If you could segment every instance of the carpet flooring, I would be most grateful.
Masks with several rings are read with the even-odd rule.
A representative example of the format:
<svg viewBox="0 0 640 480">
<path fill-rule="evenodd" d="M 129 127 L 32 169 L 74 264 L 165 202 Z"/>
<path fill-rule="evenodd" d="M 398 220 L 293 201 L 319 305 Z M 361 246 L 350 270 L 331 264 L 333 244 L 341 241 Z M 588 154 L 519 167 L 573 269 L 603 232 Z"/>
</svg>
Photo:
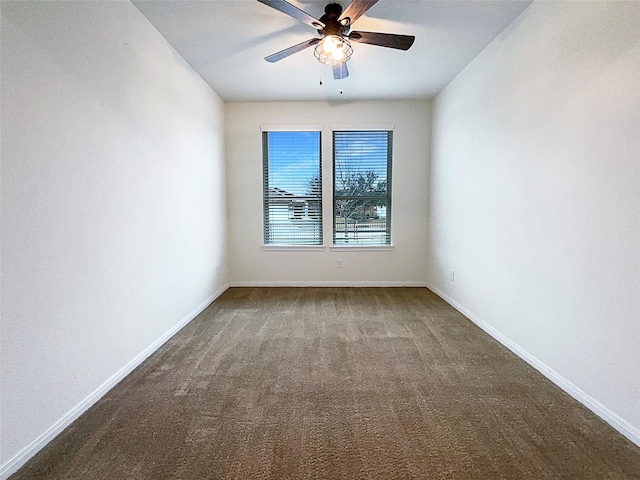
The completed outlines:
<svg viewBox="0 0 640 480">
<path fill-rule="evenodd" d="M 432 293 L 424 288 L 231 288 L 12 476 L 11 480 L 34 479 L 420 479 L 640 479 L 640 450 Z"/>
</svg>

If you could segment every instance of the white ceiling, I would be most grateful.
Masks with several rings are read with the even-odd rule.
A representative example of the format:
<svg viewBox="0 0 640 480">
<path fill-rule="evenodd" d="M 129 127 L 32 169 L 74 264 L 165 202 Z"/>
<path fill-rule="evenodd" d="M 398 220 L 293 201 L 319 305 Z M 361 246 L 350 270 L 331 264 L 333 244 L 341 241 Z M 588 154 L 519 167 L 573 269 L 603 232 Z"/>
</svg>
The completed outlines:
<svg viewBox="0 0 640 480">
<path fill-rule="evenodd" d="M 430 98 L 436 95 L 484 48 L 526 8 L 531 0 L 466 1 L 450 0 L 381 0 L 354 23 L 353 30 L 371 31 L 415 35 L 416 41 L 409 51 L 402 51 L 353 42 L 354 54 L 348 64 L 350 75 L 347 79 L 333 80 L 331 68 L 320 64 L 314 57 L 312 47 L 275 63 L 267 63 L 264 57 L 318 35 L 314 29 L 255 0 L 133 0 L 134 4 L 168 41 L 202 77 L 224 101 L 311 101 Z M 329 0 L 288 0 L 317 19 L 322 15 Z M 338 0 L 345 8 L 350 0 Z"/>
</svg>

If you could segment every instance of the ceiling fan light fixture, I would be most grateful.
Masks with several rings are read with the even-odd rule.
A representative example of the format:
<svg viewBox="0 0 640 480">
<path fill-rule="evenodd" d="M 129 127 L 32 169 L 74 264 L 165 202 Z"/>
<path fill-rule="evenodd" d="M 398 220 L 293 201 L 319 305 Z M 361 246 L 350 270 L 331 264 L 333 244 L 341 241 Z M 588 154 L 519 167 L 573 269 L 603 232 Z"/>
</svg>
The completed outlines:
<svg viewBox="0 0 640 480">
<path fill-rule="evenodd" d="M 327 35 L 314 47 L 314 55 L 321 63 L 329 65 L 339 65 L 349 60 L 354 52 L 349 41 L 345 38 L 339 35 Z"/>
</svg>

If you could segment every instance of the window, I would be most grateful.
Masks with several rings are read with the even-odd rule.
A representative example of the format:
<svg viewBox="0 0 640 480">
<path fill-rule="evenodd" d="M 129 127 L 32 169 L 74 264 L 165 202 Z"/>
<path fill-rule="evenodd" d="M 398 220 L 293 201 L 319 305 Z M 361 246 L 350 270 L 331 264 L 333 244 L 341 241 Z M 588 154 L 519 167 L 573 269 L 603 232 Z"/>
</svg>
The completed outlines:
<svg viewBox="0 0 640 480">
<path fill-rule="evenodd" d="M 333 222 L 333 244 L 338 245 L 391 245 L 391 171 L 392 131 L 333 131 L 333 185 L 334 189 Z"/>
<path fill-rule="evenodd" d="M 263 136 L 263 186 L 264 208 L 264 245 L 322 245 L 322 183 L 320 163 L 320 131 L 264 131 Z"/>
</svg>

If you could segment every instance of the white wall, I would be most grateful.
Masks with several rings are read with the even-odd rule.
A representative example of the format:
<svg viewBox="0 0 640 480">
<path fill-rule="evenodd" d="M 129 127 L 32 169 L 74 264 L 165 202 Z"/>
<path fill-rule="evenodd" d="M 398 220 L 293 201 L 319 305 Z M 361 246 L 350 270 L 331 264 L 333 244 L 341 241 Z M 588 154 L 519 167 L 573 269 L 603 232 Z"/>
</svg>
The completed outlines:
<svg viewBox="0 0 640 480">
<path fill-rule="evenodd" d="M 425 101 L 386 101 L 382 102 L 298 103 L 242 103 L 228 104 L 226 110 L 227 183 L 229 207 L 229 243 L 231 284 L 278 285 L 426 285 L 426 223 L 429 139 L 430 121 L 429 116 L 430 104 Z M 332 168 L 331 125 L 394 124 L 392 191 L 392 242 L 396 247 L 390 251 L 331 251 Z M 262 144 L 260 126 L 265 125 L 323 125 L 322 144 L 324 241 L 327 248 L 318 251 L 263 251 Z M 343 268 L 336 268 L 336 259 L 341 259 Z"/>
<path fill-rule="evenodd" d="M 637 2 L 535 2 L 443 91 L 435 100 L 431 175 L 430 220 L 430 286 L 509 343 L 544 370 L 572 392 L 636 442 L 640 442 L 640 72 L 640 10 Z M 455 269 L 455 281 L 448 280 L 450 270 Z"/>
<path fill-rule="evenodd" d="M 2 119 L 2 331 L 1 464 L 5 475 L 48 439 L 64 421 L 64 415 L 77 413 L 81 402 L 95 400 L 103 382 L 114 381 L 148 353 L 147 349 L 212 299 L 227 283 L 225 268 L 226 216 L 223 152 L 223 103 L 176 53 L 133 5 L 127 2 L 2 2 Z"/>
</svg>

